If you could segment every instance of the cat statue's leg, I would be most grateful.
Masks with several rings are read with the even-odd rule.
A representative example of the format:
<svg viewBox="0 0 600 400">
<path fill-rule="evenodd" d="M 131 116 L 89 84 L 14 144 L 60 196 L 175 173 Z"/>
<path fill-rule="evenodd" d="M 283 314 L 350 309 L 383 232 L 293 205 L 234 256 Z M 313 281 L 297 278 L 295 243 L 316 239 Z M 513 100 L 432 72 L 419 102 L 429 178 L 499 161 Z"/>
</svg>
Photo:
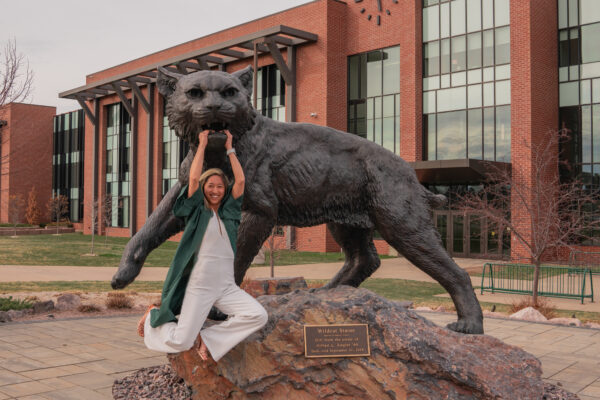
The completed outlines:
<svg viewBox="0 0 600 400">
<path fill-rule="evenodd" d="M 248 212 L 243 212 L 241 221 L 238 232 L 237 248 L 234 263 L 234 267 L 235 281 L 237 285 L 241 285 L 247 270 L 250 266 L 254 258 L 258 253 L 260 249 L 271 233 L 275 223 L 273 219 L 261 215 Z"/>
<path fill-rule="evenodd" d="M 173 216 L 172 209 L 175 201 L 182 187 L 178 181 L 167 193 L 141 229 L 131 239 L 127 244 L 124 250 L 119 266 L 118 270 L 112 278 L 111 285 L 114 289 L 120 289 L 125 287 L 135 280 L 139 274 L 146 258 L 150 252 L 162 244 L 173 235 L 179 232 L 184 228 L 184 224 L 183 220 Z"/>
</svg>

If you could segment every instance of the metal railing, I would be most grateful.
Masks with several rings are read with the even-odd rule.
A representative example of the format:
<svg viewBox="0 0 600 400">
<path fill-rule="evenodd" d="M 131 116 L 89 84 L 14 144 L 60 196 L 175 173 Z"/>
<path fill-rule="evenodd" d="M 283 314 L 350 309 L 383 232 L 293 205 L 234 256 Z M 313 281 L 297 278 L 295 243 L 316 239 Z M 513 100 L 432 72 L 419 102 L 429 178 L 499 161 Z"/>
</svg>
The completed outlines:
<svg viewBox="0 0 600 400">
<path fill-rule="evenodd" d="M 585 298 L 589 298 L 593 303 L 594 299 L 592 275 L 590 268 L 583 268 L 543 265 L 540 268 L 538 288 L 538 296 L 580 299 L 583 305 Z M 481 288 L 481 294 L 485 291 L 505 293 L 533 294 L 533 279 L 535 266 L 530 264 L 506 264 L 486 263 L 483 268 Z"/>
<path fill-rule="evenodd" d="M 569 265 L 573 267 L 582 268 L 586 268 L 590 270 L 592 274 L 600 274 L 600 252 L 581 251 L 571 250 L 569 257 Z"/>
</svg>

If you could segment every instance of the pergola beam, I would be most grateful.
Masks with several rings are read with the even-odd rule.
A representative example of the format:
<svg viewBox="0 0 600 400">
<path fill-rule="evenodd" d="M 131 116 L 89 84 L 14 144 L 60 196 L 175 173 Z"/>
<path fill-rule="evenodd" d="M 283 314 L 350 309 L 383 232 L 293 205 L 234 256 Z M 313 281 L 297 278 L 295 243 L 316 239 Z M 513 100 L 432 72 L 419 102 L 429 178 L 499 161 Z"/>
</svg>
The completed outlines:
<svg viewBox="0 0 600 400">
<path fill-rule="evenodd" d="M 150 113 L 151 111 L 149 102 L 145 97 L 138 86 L 137 85 L 133 80 L 128 79 L 135 97 L 137 98 L 142 106 L 146 112 L 146 113 Z"/>
<path fill-rule="evenodd" d="M 280 71 L 282 76 L 287 84 L 292 85 L 295 79 L 294 73 L 289 69 L 278 47 L 275 43 L 271 38 L 265 38 L 264 40 L 276 64 Z"/>
<path fill-rule="evenodd" d="M 133 108 L 131 104 L 125 95 L 120 86 L 115 83 L 112 83 L 113 88 L 116 93 L 120 99 L 123 105 L 129 114 L 132 118 L 135 118 L 135 113 Z"/>
<path fill-rule="evenodd" d="M 86 99 L 78 96 L 76 99 L 84 111 L 84 112 L 92 124 L 92 125 L 96 126 L 97 122 L 96 116 L 94 114 L 89 108 L 86 102 Z"/>
</svg>

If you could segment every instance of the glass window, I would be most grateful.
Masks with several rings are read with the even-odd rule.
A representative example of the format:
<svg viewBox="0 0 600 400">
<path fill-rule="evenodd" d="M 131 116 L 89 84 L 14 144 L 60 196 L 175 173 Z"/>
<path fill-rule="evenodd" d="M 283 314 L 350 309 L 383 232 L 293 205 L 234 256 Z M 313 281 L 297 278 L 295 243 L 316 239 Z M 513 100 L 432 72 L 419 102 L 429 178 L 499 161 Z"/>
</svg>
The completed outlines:
<svg viewBox="0 0 600 400">
<path fill-rule="evenodd" d="M 509 0 L 495 0 L 495 11 L 494 15 L 495 21 L 495 26 L 499 26 L 508 25 L 510 22 L 510 5 Z"/>
<path fill-rule="evenodd" d="M 438 90 L 437 95 L 437 111 L 441 112 L 453 110 L 457 110 L 466 109 L 466 87 L 461 87 Z"/>
<path fill-rule="evenodd" d="M 498 65 L 510 63 L 510 31 L 508 26 L 503 28 L 499 28 L 495 30 L 495 64 Z"/>
<path fill-rule="evenodd" d="M 504 106 L 500 107 L 496 107 L 496 160 L 499 161 L 510 162 L 511 156 L 511 135 L 510 106 Z"/>
<path fill-rule="evenodd" d="M 462 159 L 466 157 L 466 111 L 454 111 L 456 112 L 439 113 L 437 121 L 438 125 L 437 140 L 438 147 L 437 152 L 438 160 Z"/>
<path fill-rule="evenodd" d="M 493 27 L 493 23 L 494 19 L 493 15 L 493 0 L 482 0 L 482 16 L 483 18 L 482 23 L 483 29 L 488 29 Z"/>
<path fill-rule="evenodd" d="M 600 104 L 592 105 L 592 125 L 593 147 L 593 161 L 596 163 L 600 162 Z M 599 167 L 595 167 L 596 170 Z"/>
<path fill-rule="evenodd" d="M 449 25 L 450 21 L 449 3 L 445 3 L 440 5 L 440 37 L 443 38 L 450 36 L 450 29 Z"/>
<path fill-rule="evenodd" d="M 424 75 L 426 76 L 439 75 L 440 71 L 439 66 L 440 57 L 439 59 L 439 40 L 434 42 L 424 44 Z"/>
<path fill-rule="evenodd" d="M 482 85 L 480 84 L 476 84 L 478 85 L 474 85 L 468 86 L 468 107 L 471 108 L 477 108 L 482 107 Z"/>
<path fill-rule="evenodd" d="M 439 39 L 439 6 L 432 7 L 428 7 L 423 9 L 423 42 L 427 42 L 433 40 Z"/>
<path fill-rule="evenodd" d="M 569 82 L 567 83 L 563 83 L 559 84 L 559 99 L 560 107 L 575 105 L 579 105 L 579 86 L 578 82 Z"/>
<path fill-rule="evenodd" d="M 568 0 L 558 0 L 558 21 L 559 29 L 566 28 L 568 25 L 568 20 L 567 22 L 568 14 Z M 593 0 L 591 1 L 595 1 L 597 0 Z"/>
<path fill-rule="evenodd" d="M 399 93 L 400 89 L 400 60 L 399 47 L 392 47 L 382 51 L 383 59 L 383 94 L 388 94 Z"/>
<path fill-rule="evenodd" d="M 445 40 L 441 40 L 441 72 L 442 74 L 446 74 L 450 72 L 450 40 L 448 39 L 443 39 Z"/>
<path fill-rule="evenodd" d="M 494 34 L 493 30 L 483 31 L 483 66 L 485 67 L 494 65 Z"/>
<path fill-rule="evenodd" d="M 600 2 L 597 0 L 580 0 L 580 24 L 586 24 L 600 21 Z"/>
<path fill-rule="evenodd" d="M 591 81 L 589 80 L 581 80 L 580 83 L 580 104 L 590 104 L 591 102 Z"/>
<path fill-rule="evenodd" d="M 569 0 L 569 7 L 568 14 L 569 26 L 577 26 L 578 24 L 578 0 Z"/>
<path fill-rule="evenodd" d="M 476 33 L 472 33 L 467 36 L 468 58 L 468 69 L 481 68 L 482 64 L 482 35 L 480 31 Z"/>
<path fill-rule="evenodd" d="M 426 114 L 435 113 L 436 111 L 436 91 L 431 91 L 427 92 L 423 92 L 423 113 Z"/>
<path fill-rule="evenodd" d="M 496 96 L 495 101 L 495 105 L 503 105 L 511 103 L 511 88 L 509 79 L 504 81 L 500 81 L 496 82 L 495 93 Z"/>
<path fill-rule="evenodd" d="M 600 78 L 592 80 L 592 102 L 595 103 L 600 103 Z"/>
<path fill-rule="evenodd" d="M 452 36 L 460 35 L 465 33 L 466 27 L 466 23 L 465 19 L 466 15 L 465 4 L 465 0 L 455 0 L 450 3 L 451 5 L 451 30 Z"/>
<path fill-rule="evenodd" d="M 591 116 L 592 106 L 581 106 L 581 127 L 582 149 L 582 163 L 592 163 L 592 114 Z"/>
<path fill-rule="evenodd" d="M 485 83 L 483 86 L 483 98 L 484 106 L 493 106 L 494 104 L 494 83 L 490 82 L 491 83 Z"/>
<path fill-rule="evenodd" d="M 472 32 L 481 30 L 481 0 L 467 0 L 467 32 Z"/>
<path fill-rule="evenodd" d="M 426 148 L 427 154 L 427 160 L 437 160 L 436 153 L 436 114 L 431 114 L 424 116 L 424 131 L 427 136 Z"/>
<path fill-rule="evenodd" d="M 377 96 L 382 94 L 382 55 L 381 51 L 375 51 L 367 54 L 367 97 Z"/>
<path fill-rule="evenodd" d="M 452 38 L 451 46 L 452 56 L 451 55 L 452 63 L 452 72 L 461 71 L 466 70 L 466 37 L 464 36 L 460 36 Z"/>
<path fill-rule="evenodd" d="M 563 30 L 559 32 L 559 66 L 562 67 L 570 65 L 569 60 L 569 34 L 568 30 Z"/>
<path fill-rule="evenodd" d="M 358 80 L 360 68 L 360 56 L 349 56 L 349 77 L 350 75 L 349 84 L 349 96 L 350 100 L 360 99 L 360 81 Z"/>
<path fill-rule="evenodd" d="M 483 151 L 482 146 L 483 142 L 482 123 L 482 109 L 468 110 L 468 158 L 477 159 L 482 159 L 483 155 Z"/>
<path fill-rule="evenodd" d="M 600 35 L 600 23 L 590 25 L 582 26 L 581 29 L 581 57 L 582 63 L 588 63 L 600 61 L 600 46 L 598 42 Z"/>
<path fill-rule="evenodd" d="M 483 136 L 484 144 L 484 159 L 493 161 L 495 158 L 495 138 L 494 140 L 495 132 L 494 108 L 483 108 L 483 120 L 484 124 L 483 126 L 484 132 Z"/>
</svg>

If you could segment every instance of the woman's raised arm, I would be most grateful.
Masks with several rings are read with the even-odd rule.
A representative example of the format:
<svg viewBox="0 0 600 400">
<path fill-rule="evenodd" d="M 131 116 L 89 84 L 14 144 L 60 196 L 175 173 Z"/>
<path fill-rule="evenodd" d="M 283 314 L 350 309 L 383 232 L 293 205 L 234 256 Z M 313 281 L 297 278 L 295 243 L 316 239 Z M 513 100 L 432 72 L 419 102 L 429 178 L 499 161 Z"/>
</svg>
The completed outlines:
<svg viewBox="0 0 600 400">
<path fill-rule="evenodd" d="M 233 148 L 232 141 L 233 139 L 231 133 L 226 129 L 225 132 L 227 139 L 225 146 L 230 162 L 234 176 L 234 184 L 232 190 L 232 195 L 234 199 L 238 198 L 244 193 L 245 183 L 245 178 L 243 170 L 241 165 L 239 161 Z"/>
<path fill-rule="evenodd" d="M 189 175 L 188 198 L 192 196 L 195 193 L 199 186 L 199 180 L 202 173 L 204 159 L 204 155 L 206 147 L 208 140 L 208 135 L 210 131 L 206 130 L 199 133 L 199 142 L 197 150 L 191 165 Z"/>
</svg>

